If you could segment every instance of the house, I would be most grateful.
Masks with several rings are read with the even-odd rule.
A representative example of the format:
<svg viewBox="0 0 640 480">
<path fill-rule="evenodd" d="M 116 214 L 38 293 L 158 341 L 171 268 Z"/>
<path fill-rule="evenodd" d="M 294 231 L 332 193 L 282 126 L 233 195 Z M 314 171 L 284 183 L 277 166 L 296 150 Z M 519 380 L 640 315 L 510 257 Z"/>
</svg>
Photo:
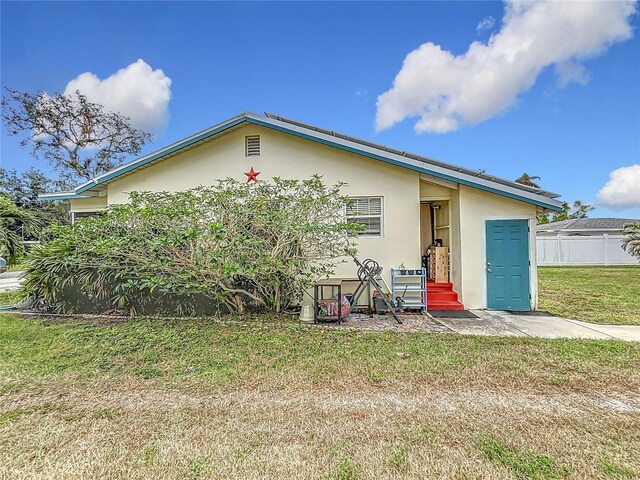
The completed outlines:
<svg viewBox="0 0 640 480">
<path fill-rule="evenodd" d="M 623 249 L 622 245 L 624 238 L 622 231 L 625 226 L 632 223 L 640 223 L 639 219 L 601 218 L 580 218 L 542 224 L 537 226 L 537 253 L 539 265 L 638 265 L 638 260 Z"/>
<path fill-rule="evenodd" d="M 42 194 L 42 199 L 70 199 L 73 218 L 94 214 L 109 205 L 126 202 L 131 191 L 174 191 L 215 183 L 216 179 L 231 177 L 239 180 L 266 179 L 276 176 L 287 178 L 307 178 L 319 172 L 327 183 L 346 182 L 345 193 L 354 199 L 354 207 L 349 213 L 351 219 L 367 226 L 367 232 L 358 239 L 359 258 L 374 258 L 381 264 L 388 279 L 390 269 L 403 265 L 409 268 L 419 268 L 428 247 L 436 242 L 449 248 L 449 281 L 439 285 L 438 294 L 429 295 L 430 308 L 482 308 L 524 310 L 535 309 L 537 304 L 535 221 L 537 213 L 560 210 L 561 203 L 555 199 L 558 195 L 486 174 L 412 154 L 270 114 L 264 116 L 244 113 L 99 176 L 71 191 Z M 336 272 L 337 277 L 354 277 L 356 265 L 346 261 Z"/>
<path fill-rule="evenodd" d="M 613 235 L 620 235 L 626 225 L 634 223 L 640 223 L 640 219 L 604 218 L 581 218 L 560 221 L 537 225 L 537 236 L 541 237 L 562 235 L 567 236 L 590 236 Z"/>
</svg>

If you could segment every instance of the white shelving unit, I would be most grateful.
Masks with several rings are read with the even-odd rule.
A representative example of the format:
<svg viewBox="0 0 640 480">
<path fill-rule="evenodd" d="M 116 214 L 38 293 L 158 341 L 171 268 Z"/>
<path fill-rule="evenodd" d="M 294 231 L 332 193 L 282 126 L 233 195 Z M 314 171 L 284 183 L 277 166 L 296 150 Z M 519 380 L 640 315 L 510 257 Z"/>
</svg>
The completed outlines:
<svg viewBox="0 0 640 480">
<path fill-rule="evenodd" d="M 404 304 L 405 308 L 426 310 L 427 306 L 426 281 L 426 269 L 397 269 L 391 268 L 392 292 L 394 301 L 398 297 L 402 297 L 405 302 Z"/>
</svg>

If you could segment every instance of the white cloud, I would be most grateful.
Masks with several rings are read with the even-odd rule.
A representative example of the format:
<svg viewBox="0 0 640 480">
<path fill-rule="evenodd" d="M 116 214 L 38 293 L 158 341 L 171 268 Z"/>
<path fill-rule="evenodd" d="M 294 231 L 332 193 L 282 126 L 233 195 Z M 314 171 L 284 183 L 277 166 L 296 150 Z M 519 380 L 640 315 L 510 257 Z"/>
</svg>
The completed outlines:
<svg viewBox="0 0 640 480">
<path fill-rule="evenodd" d="M 153 70 L 144 60 L 140 59 L 101 81 L 95 74 L 87 72 L 80 75 L 68 83 L 65 90 L 65 94 L 73 93 L 77 90 L 86 95 L 89 100 L 102 105 L 108 110 L 128 116 L 135 127 L 151 132 L 157 132 L 165 126 L 169 116 L 168 105 L 171 98 L 171 79 L 160 69 Z"/>
<path fill-rule="evenodd" d="M 612 44 L 632 37 L 630 18 L 636 11 L 636 0 L 580 2 L 555 2 L 543 0 L 524 2 L 507 0 L 501 30 L 492 35 L 487 43 L 476 41 L 471 44 L 466 53 L 457 56 L 430 42 L 422 45 L 407 55 L 391 89 L 379 96 L 377 102 L 376 128 L 381 131 L 409 117 L 420 116 L 415 126 L 416 131 L 444 133 L 458 129 L 465 123 L 476 123 L 489 119 L 514 104 L 518 95 L 532 87 L 540 73 L 548 66 L 556 66 L 560 86 L 572 82 L 585 83 L 589 77 L 580 62 L 601 53 Z"/>
<path fill-rule="evenodd" d="M 492 29 L 494 27 L 495 23 L 495 18 L 491 16 L 487 16 L 479 22 L 476 28 L 476 30 L 478 34 L 486 30 Z"/>
<path fill-rule="evenodd" d="M 585 67 L 581 64 L 574 61 L 567 61 L 555 65 L 554 69 L 558 77 L 558 86 L 562 88 L 570 83 L 574 82 L 582 85 L 586 85 L 590 79 L 590 76 Z"/>
<path fill-rule="evenodd" d="M 609 207 L 615 210 L 622 210 L 634 208 L 640 210 L 640 164 L 635 164 L 630 166 L 618 168 L 610 173 L 610 179 L 598 193 L 597 198 L 597 203 L 601 205 Z"/>
</svg>

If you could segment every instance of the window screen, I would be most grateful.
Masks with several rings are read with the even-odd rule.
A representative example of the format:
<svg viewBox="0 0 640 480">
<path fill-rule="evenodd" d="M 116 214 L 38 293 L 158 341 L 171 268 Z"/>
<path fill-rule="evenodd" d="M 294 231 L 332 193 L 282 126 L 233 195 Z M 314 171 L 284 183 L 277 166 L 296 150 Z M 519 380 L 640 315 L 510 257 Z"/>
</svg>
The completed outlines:
<svg viewBox="0 0 640 480">
<path fill-rule="evenodd" d="M 383 220 L 382 197 L 350 197 L 350 203 L 347 207 L 347 217 L 349 221 L 363 225 L 367 229 L 360 235 L 367 236 L 382 236 Z"/>
</svg>

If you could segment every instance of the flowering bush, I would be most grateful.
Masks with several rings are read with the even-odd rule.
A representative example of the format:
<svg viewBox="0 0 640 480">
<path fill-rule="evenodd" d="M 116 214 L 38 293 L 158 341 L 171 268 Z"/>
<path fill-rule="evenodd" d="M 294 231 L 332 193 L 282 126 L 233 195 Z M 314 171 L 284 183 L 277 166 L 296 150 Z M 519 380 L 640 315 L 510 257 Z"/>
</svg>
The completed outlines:
<svg viewBox="0 0 640 480">
<path fill-rule="evenodd" d="M 281 312 L 299 300 L 316 278 L 329 276 L 346 255 L 356 253 L 352 239 L 362 228 L 346 220 L 344 212 L 349 200 L 340 193 L 342 183 L 327 187 L 318 175 L 306 180 L 288 180 L 276 178 L 268 182 L 243 183 L 230 179 L 219 181 L 214 187 L 200 187 L 177 193 L 132 192 L 129 204 L 114 205 L 97 217 L 81 219 L 73 226 L 54 227 L 50 234 L 50 240 L 34 250 L 27 262 L 27 277 L 23 292 L 41 309 L 57 312 L 94 312 L 163 313 L 185 315 L 215 313 L 220 311 L 243 312 L 247 310 Z"/>
</svg>

